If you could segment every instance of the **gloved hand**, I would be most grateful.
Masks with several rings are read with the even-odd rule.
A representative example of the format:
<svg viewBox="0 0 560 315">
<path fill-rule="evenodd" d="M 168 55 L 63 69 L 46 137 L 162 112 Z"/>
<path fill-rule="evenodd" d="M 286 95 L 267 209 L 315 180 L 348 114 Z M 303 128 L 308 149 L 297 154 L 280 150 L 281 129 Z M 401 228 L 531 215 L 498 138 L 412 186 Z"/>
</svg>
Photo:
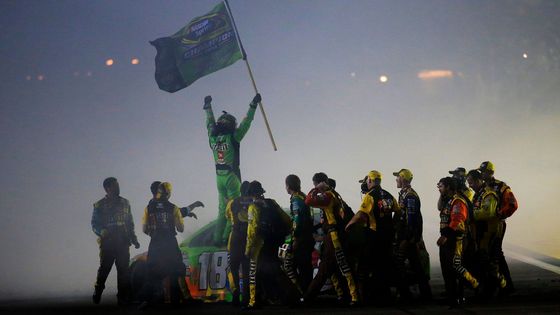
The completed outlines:
<svg viewBox="0 0 560 315">
<path fill-rule="evenodd" d="M 209 95 L 204 98 L 204 104 L 203 109 L 205 109 L 205 110 L 211 107 L 212 97 Z"/>
<path fill-rule="evenodd" d="M 200 201 L 195 201 L 195 202 L 189 205 L 188 207 L 191 211 L 192 210 L 197 207 L 204 207 L 204 204 Z"/>
<path fill-rule="evenodd" d="M 259 104 L 257 103 L 260 103 L 262 99 L 260 93 L 257 93 L 253 99 L 251 103 L 252 108 L 253 107 L 255 107 Z"/>
</svg>

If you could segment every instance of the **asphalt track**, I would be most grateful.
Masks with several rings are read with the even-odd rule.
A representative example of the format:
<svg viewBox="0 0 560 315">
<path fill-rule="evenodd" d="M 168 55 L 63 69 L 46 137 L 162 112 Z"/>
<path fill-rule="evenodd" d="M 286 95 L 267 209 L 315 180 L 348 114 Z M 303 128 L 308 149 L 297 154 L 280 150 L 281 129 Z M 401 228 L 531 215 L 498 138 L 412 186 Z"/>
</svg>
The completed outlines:
<svg viewBox="0 0 560 315">
<path fill-rule="evenodd" d="M 160 307 L 149 308 L 145 310 L 138 310 L 136 304 L 125 307 L 118 307 L 114 296 L 104 295 L 102 303 L 98 305 L 93 305 L 90 296 L 84 297 L 62 297 L 58 299 L 0 301 L 0 314 L 7 314 L 147 314 L 219 314 L 223 315 L 242 314 L 435 314 L 560 314 L 560 266 L 557 260 L 537 258 L 521 253 L 516 253 L 508 257 L 511 273 L 515 283 L 516 291 L 513 295 L 484 303 L 469 302 L 460 308 L 450 309 L 446 306 L 441 304 L 438 298 L 443 290 L 443 283 L 439 267 L 435 265 L 431 282 L 435 298 L 432 303 L 403 305 L 394 304 L 381 307 L 377 306 L 366 306 L 351 308 L 337 304 L 335 299 L 324 297 L 320 298 L 312 306 L 293 309 L 277 306 L 269 306 L 257 311 L 241 311 L 227 304 L 204 304 L 188 306 L 180 308 Z"/>
</svg>

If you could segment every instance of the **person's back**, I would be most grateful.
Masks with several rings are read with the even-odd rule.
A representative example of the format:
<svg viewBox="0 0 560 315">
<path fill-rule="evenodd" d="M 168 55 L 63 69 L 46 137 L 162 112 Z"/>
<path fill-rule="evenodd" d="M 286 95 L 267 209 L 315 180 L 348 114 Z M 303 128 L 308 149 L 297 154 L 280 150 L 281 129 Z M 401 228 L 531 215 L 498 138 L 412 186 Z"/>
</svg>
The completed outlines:
<svg viewBox="0 0 560 315">
<path fill-rule="evenodd" d="M 253 202 L 252 198 L 246 196 L 242 196 L 232 200 L 230 205 L 228 205 L 227 212 L 228 218 L 231 222 L 232 226 L 230 239 L 228 243 L 228 249 L 231 251 L 236 250 L 244 250 L 245 245 L 247 236 L 248 218 L 248 208 Z"/>
<path fill-rule="evenodd" d="M 281 269 L 280 261 L 277 254 L 279 246 L 291 231 L 291 219 L 273 199 L 264 198 L 264 190 L 258 181 L 253 181 L 249 186 L 248 195 L 254 198 L 254 203 L 249 206 L 248 213 L 248 217 L 249 223 L 247 233 L 247 241 L 245 255 L 250 258 L 250 295 L 248 308 L 255 308 L 257 305 L 257 285 L 269 294 L 271 289 L 277 293 L 284 296 L 284 301 L 291 304 L 296 302 L 297 291 L 290 281 Z M 259 279 L 267 279 L 267 282 L 256 281 Z"/>
<path fill-rule="evenodd" d="M 145 209 L 142 221 L 144 233 L 150 236 L 150 241 L 147 261 L 148 269 L 147 280 L 141 292 L 141 297 L 144 302 L 142 306 L 155 302 L 154 295 L 154 289 L 160 286 L 164 278 L 176 279 L 180 276 L 184 276 L 186 272 L 186 268 L 182 261 L 182 255 L 180 251 L 176 237 L 177 231 L 182 233 L 184 229 L 183 218 L 180 209 L 168 200 L 171 193 L 171 184 L 166 182 L 161 184 L 158 188 L 157 199 L 151 200 Z M 171 297 L 172 303 L 179 303 L 180 293 L 179 281 L 170 281 L 171 287 Z"/>
<path fill-rule="evenodd" d="M 326 174 L 322 173 L 316 173 L 313 177 L 313 183 L 315 187 L 307 194 L 305 202 L 308 206 L 321 208 L 323 217 L 323 225 L 322 229 L 325 234 L 323 241 L 323 247 L 319 269 L 316 276 L 312 281 L 304 296 L 305 301 L 313 300 L 319 292 L 325 281 L 334 275 L 344 277 L 351 297 L 351 305 L 358 303 L 358 294 L 356 285 L 342 245 L 342 239 L 346 232 L 340 224 L 340 209 L 341 205 L 339 200 L 330 189 L 327 183 L 328 178 Z M 337 287 L 337 294 L 341 293 L 341 288 Z"/>
</svg>

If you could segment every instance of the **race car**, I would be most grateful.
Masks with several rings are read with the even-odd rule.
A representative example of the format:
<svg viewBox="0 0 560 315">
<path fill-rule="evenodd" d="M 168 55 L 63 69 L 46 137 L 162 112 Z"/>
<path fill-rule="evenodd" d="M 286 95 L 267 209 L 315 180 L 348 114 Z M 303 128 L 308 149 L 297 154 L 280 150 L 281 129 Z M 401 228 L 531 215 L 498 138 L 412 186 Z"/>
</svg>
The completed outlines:
<svg viewBox="0 0 560 315">
<path fill-rule="evenodd" d="M 231 301 L 232 296 L 229 288 L 228 269 L 228 254 L 226 246 L 216 247 L 213 238 L 213 234 L 216 227 L 216 221 L 212 221 L 198 230 L 192 235 L 179 244 L 180 250 L 183 256 L 183 262 L 186 267 L 186 282 L 193 298 L 208 302 Z M 133 296 L 137 298 L 137 295 L 140 291 L 145 280 L 146 269 L 147 251 L 132 258 L 130 263 L 132 288 Z M 313 267 L 317 268 L 319 260 L 319 253 L 320 241 L 316 247 L 312 255 L 313 259 Z"/>
</svg>

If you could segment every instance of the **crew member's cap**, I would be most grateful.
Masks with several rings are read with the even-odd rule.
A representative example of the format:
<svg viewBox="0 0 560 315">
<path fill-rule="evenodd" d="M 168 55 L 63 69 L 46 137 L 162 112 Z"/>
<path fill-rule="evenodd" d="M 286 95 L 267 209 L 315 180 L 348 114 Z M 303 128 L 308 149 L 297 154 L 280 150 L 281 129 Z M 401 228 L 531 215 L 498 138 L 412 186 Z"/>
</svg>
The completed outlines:
<svg viewBox="0 0 560 315">
<path fill-rule="evenodd" d="M 393 172 L 394 177 L 395 176 L 399 176 L 408 181 L 410 181 L 413 179 L 413 175 L 411 171 L 407 169 L 401 169 L 401 170 L 397 172 Z"/>
<path fill-rule="evenodd" d="M 252 196 L 259 196 L 265 193 L 266 192 L 263 188 L 260 182 L 256 181 L 252 181 L 249 185 L 248 192 L 247 190 L 247 195 Z"/>
<path fill-rule="evenodd" d="M 486 162 L 482 162 L 478 170 L 482 172 L 485 171 L 487 171 L 494 172 L 495 170 L 493 163 L 489 161 L 484 161 Z"/>
<path fill-rule="evenodd" d="M 450 170 L 449 173 L 449 174 L 461 176 L 465 176 L 466 174 L 466 169 L 462 167 L 458 167 L 454 170 Z"/>
<path fill-rule="evenodd" d="M 372 181 L 376 179 L 382 180 L 382 175 L 379 171 L 373 170 L 372 169 L 364 178 L 364 179 L 358 181 L 361 183 L 367 180 L 368 176 Z"/>
</svg>

